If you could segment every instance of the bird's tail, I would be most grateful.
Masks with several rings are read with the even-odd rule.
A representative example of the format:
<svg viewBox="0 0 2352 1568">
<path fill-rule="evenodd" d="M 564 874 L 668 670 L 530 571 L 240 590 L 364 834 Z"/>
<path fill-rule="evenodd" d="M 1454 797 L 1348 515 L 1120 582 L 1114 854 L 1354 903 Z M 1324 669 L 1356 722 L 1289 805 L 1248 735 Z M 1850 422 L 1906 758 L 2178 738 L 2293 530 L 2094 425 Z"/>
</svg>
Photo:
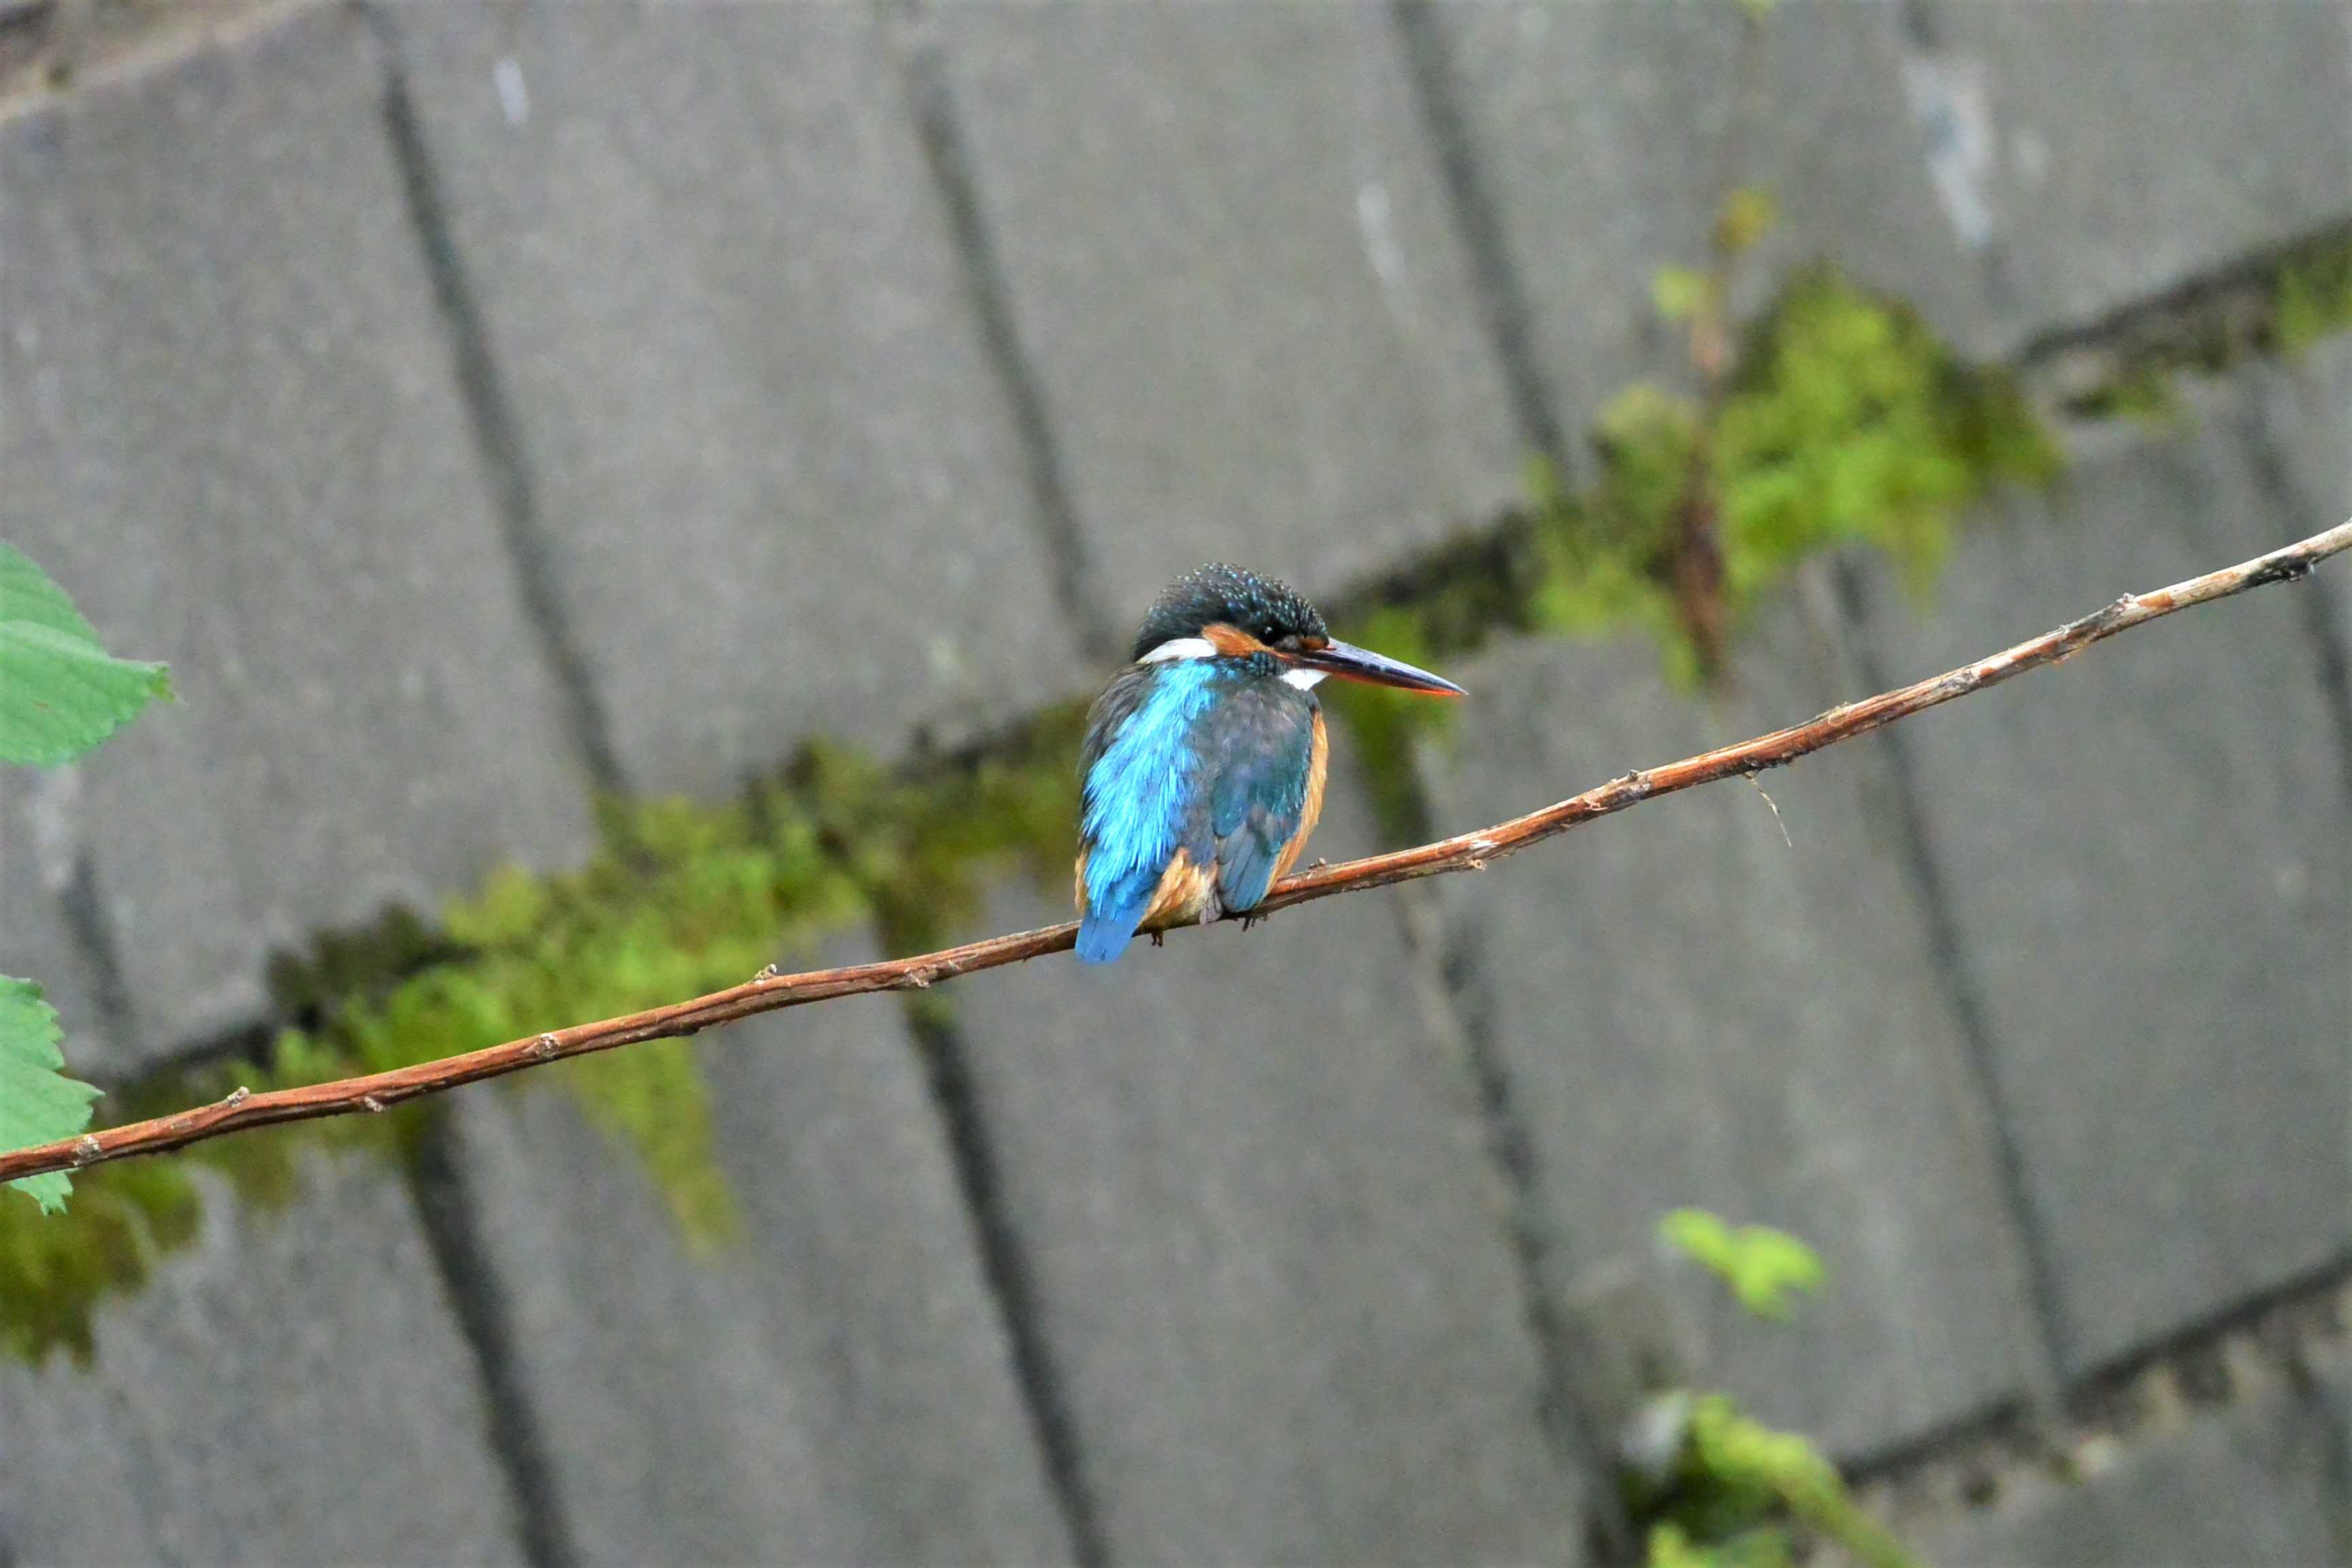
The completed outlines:
<svg viewBox="0 0 2352 1568">
<path fill-rule="evenodd" d="M 1080 929 L 1076 946 L 1076 957 L 1087 963 L 1107 963 L 1118 959 L 1150 910 L 1158 877 L 1139 871 L 1113 879 L 1108 887 L 1090 888 L 1086 878 L 1086 865 L 1082 859 L 1079 869 Z"/>
<path fill-rule="evenodd" d="M 1075 950 L 1079 960 L 1090 963 L 1106 963 L 1118 960 L 1131 940 L 1142 913 L 1141 908 L 1116 910 L 1095 906 L 1088 909 L 1082 919 Z"/>
</svg>

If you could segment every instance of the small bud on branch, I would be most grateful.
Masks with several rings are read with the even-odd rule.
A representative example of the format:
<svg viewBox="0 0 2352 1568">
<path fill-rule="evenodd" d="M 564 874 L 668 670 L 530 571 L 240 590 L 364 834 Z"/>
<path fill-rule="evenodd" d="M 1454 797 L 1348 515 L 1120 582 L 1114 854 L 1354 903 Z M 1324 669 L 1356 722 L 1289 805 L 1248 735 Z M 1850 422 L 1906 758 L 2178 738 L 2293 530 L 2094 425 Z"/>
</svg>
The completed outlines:
<svg viewBox="0 0 2352 1568">
<path fill-rule="evenodd" d="M 1408 849 L 1308 870 L 1284 880 L 1251 912 L 1254 917 L 1333 895 L 1487 866 L 1520 849 L 1640 802 L 1719 780 L 1754 774 L 2044 666 L 2145 622 L 2269 584 L 2301 580 L 2320 561 L 2352 549 L 2352 521 L 2278 551 L 2150 593 L 2129 595 L 2049 633 L 1941 675 L 1832 710 L 1809 721 L 1674 763 L 1629 773 L 1567 800 L 1496 826 Z M 637 1014 L 580 1025 L 465 1054 L 377 1074 L 258 1094 L 236 1093 L 211 1106 L 0 1154 L 0 1182 L 168 1151 L 227 1133 L 287 1121 L 358 1113 L 557 1060 L 655 1039 L 679 1037 L 766 1012 L 858 994 L 922 988 L 961 974 L 1026 961 L 1073 947 L 1077 927 L 1068 924 L 1004 935 L 913 957 L 783 976 L 766 970 L 746 984 Z"/>
</svg>

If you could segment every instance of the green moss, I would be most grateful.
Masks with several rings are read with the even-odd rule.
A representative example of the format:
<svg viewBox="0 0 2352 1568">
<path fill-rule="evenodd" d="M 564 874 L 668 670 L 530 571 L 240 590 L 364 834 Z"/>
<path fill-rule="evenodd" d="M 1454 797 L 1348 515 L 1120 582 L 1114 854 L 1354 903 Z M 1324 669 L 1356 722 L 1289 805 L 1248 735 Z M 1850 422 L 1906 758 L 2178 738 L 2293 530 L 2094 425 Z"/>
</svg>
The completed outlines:
<svg viewBox="0 0 2352 1568">
<path fill-rule="evenodd" d="M 2126 417 L 2177 430 L 2188 418 L 2174 384 L 2182 374 L 2219 375 L 2257 355 L 2299 355 L 2322 340 L 2352 328 L 2352 226 L 2340 223 L 2308 235 L 2221 275 L 2192 281 L 2165 299 L 2125 311 L 2085 331 L 2057 334 L 2027 348 L 2021 366 L 2031 378 L 2056 366 L 2054 396 L 2066 414 L 2084 419 Z"/>
<path fill-rule="evenodd" d="M 194 1187 L 180 1166 L 154 1162 L 136 1162 L 84 1172 L 78 1180 L 74 1203 L 64 1214 L 44 1216 L 29 1200 L 0 1195 L 0 1351 L 36 1363 L 59 1349 L 84 1363 L 93 1354 L 92 1305 L 105 1296 L 142 1289 L 158 1255 L 193 1240 L 200 1222 L 200 1206 Z"/>
<path fill-rule="evenodd" d="M 1805 558 L 1845 545 L 1874 547 L 1898 562 L 1915 585 L 1925 586 L 1944 557 L 1956 512 L 2000 482 L 2044 480 L 2058 468 L 2057 449 L 2003 374 L 1963 364 L 1909 309 L 1821 269 L 1800 276 L 1747 335 L 1718 405 L 1639 384 L 1611 404 L 1594 437 L 1601 478 L 1581 496 L 1538 489 L 1534 499 L 1547 568 L 1533 602 L 1534 619 L 1547 629 L 1584 637 L 1636 628 L 1657 639 L 1670 674 L 1687 683 L 1710 668 L 1706 627 L 1736 629 L 1752 607 Z"/>
<path fill-rule="evenodd" d="M 112 1119 L 125 1121 L 220 1098 L 240 1085 L 259 1091 L 404 1067 L 593 1017 L 635 1011 L 744 981 L 764 965 L 808 956 L 824 937 L 870 921 L 894 950 L 927 949 L 973 917 L 988 874 L 1015 865 L 1059 880 L 1073 851 L 1079 707 L 1053 709 L 982 758 L 950 759 L 896 773 L 845 747 L 812 745 L 782 778 L 722 806 L 672 800 L 604 805 L 603 845 L 578 871 L 551 876 L 502 869 L 431 925 L 398 910 L 272 966 L 280 998 L 307 1022 L 278 1035 L 262 1058 L 159 1075 L 111 1099 Z M 79 1200 L 64 1216 L 42 1216 L 29 1201 L 0 1201 L 0 1349 L 34 1360 L 58 1349 L 87 1357 L 94 1310 L 107 1296 L 141 1289 L 157 1258 L 195 1236 L 202 1205 L 189 1171 L 201 1164 L 221 1172 L 247 1204 L 278 1205 L 299 1190 L 296 1153 L 307 1146 L 400 1152 L 431 1109 L 418 1104 L 374 1117 L 331 1118 L 200 1144 L 176 1159 L 96 1166 L 78 1180 Z M 529 1080 L 573 1093 L 592 1124 L 636 1153 L 691 1244 L 707 1251 L 723 1245 L 737 1230 L 735 1204 L 714 1158 L 709 1095 L 688 1041 L 653 1042 L 546 1068 Z"/>
<path fill-rule="evenodd" d="M 2121 377 L 2102 384 L 2068 402 L 2067 411 L 2078 417 L 2097 420 L 2126 418 L 2158 433 L 2178 433 L 2187 426 L 2190 416 L 2172 374 L 2150 365 L 2141 365 Z"/>
<path fill-rule="evenodd" d="M 279 1034 L 260 1060 L 163 1076 L 114 1098 L 119 1121 L 216 1098 L 241 1084 L 257 1090 L 387 1069 L 707 992 L 813 952 L 826 935 L 868 922 L 893 953 L 940 946 L 975 919 L 988 877 L 1018 865 L 1057 885 L 1068 875 L 1077 807 L 1075 762 L 1084 708 L 1055 708 L 979 754 L 894 770 L 840 745 L 812 744 L 782 775 L 723 806 L 671 800 L 604 805 L 602 846 L 583 868 L 555 877 L 506 869 L 430 921 L 398 910 L 272 965 L 280 1005 L 300 1026 Z M 1819 271 L 1799 279 L 1746 338 L 1718 408 L 1639 386 L 1611 405 L 1596 435 L 1599 482 L 1572 496 L 1538 466 L 1528 510 L 1434 553 L 1334 610 L 1340 636 L 1441 670 L 1499 631 L 1648 632 L 1681 679 L 1703 672 L 1677 571 L 1696 479 L 1703 495 L 1728 624 L 1808 553 L 1855 542 L 1888 552 L 1923 582 L 1944 551 L 1952 511 L 2004 478 L 2038 479 L 2055 466 L 2052 447 L 2003 378 L 1961 365 L 1904 309 Z M 19 1354 L 88 1349 L 89 1312 L 105 1294 L 137 1288 L 155 1255 L 194 1236 L 198 1205 L 190 1163 L 220 1170 L 249 1202 L 281 1202 L 296 1189 L 295 1151 L 316 1145 L 396 1152 L 422 1125 L 412 1107 L 379 1117 L 333 1119 L 200 1145 L 181 1161 L 96 1167 L 81 1179 L 94 1195 L 60 1219 L 0 1202 L 0 1330 Z M 709 1248 L 733 1234 L 736 1211 L 713 1158 L 709 1098 L 688 1044 L 677 1041 L 603 1055 L 531 1076 L 575 1094 L 592 1123 L 636 1152 L 689 1238 Z M 1415 748 L 1443 735 L 1453 708 L 1364 687 L 1326 689 L 1363 766 L 1382 834 L 1406 843 L 1427 828 Z"/>
<path fill-rule="evenodd" d="M 2312 245 L 2302 248 L 2281 263 L 2275 279 L 2270 346 L 2283 354 L 2297 355 L 2326 337 L 2352 327 L 2352 243 L 2338 242 L 2331 245 Z"/>
</svg>

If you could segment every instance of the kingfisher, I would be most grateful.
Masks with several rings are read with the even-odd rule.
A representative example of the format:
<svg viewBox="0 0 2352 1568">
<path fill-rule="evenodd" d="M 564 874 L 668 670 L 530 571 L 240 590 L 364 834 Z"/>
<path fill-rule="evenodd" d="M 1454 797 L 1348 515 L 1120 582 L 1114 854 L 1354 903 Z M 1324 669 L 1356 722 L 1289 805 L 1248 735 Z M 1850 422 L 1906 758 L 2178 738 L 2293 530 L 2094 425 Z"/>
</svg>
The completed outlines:
<svg viewBox="0 0 2352 1568">
<path fill-rule="evenodd" d="M 1091 964 L 1116 961 L 1136 932 L 1252 910 L 1297 860 L 1319 817 L 1328 772 L 1328 739 L 1316 685 L 1329 676 L 1442 696 L 1463 697 L 1463 689 L 1431 673 L 1330 637 L 1323 616 L 1306 599 L 1278 581 L 1230 565 L 1212 563 L 1179 579 L 1158 597 L 1144 619 L 1129 664 L 1093 704 L 1082 753 L 1082 816 L 1076 873 L 1079 959 Z"/>
</svg>

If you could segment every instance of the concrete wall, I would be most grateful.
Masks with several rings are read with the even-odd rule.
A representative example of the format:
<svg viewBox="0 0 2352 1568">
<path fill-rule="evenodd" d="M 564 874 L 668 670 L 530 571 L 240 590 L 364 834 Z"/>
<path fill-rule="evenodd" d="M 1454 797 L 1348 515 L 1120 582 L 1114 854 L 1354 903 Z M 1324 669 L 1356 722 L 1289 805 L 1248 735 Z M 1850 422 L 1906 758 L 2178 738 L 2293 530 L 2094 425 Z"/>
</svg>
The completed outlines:
<svg viewBox="0 0 2352 1568">
<path fill-rule="evenodd" d="M 1207 555 L 1237 556 L 1328 594 L 1493 518 L 1623 383 L 1672 363 L 1647 305 L 1652 268 L 1696 257 L 1725 145 L 1787 212 L 1766 269 L 1826 252 L 1982 354 L 2006 353 L 2352 214 L 2352 29 L 2333 3 L 1785 4 L 1745 67 L 1730 4 L 1059 7 L 403 4 L 214 6 L 0 104 L 0 531 L 54 571 L 112 643 L 173 661 L 183 696 L 79 768 L 0 790 L 0 971 L 39 974 L 68 1016 L 69 1060 L 119 1081 L 268 1019 L 267 955 L 397 900 L 425 907 L 504 860 L 562 867 L 584 851 L 598 788 L 722 794 L 816 733 L 894 751 L 966 739 L 1091 685 L 1160 582 Z M 97 1365 L 0 1372 L 0 1560 L 1578 1560 L 1622 1361 L 1651 1351 L 1879 1474 L 1956 1473 L 1980 1432 L 2031 1416 L 2105 1446 L 2076 1481 L 1961 1488 L 1911 1521 L 1956 1562 L 2290 1560 L 2347 1552 L 2346 1428 L 2334 1292 L 2352 1258 L 2351 586 L 2334 573 L 2163 626 L 1773 778 L 1648 806 L 1479 878 L 1180 938 L 1100 977 L 1055 961 L 968 982 L 946 1037 L 876 1001 L 794 1015 L 702 1044 L 747 1237 L 716 1260 L 688 1257 L 637 1168 L 544 1094 L 467 1093 L 413 1180 L 323 1162 L 289 1215 L 212 1195 L 202 1243 L 103 1317 Z M 1512 642 L 1453 672 L 1478 694 L 1422 771 L 1439 823 L 1465 826 L 1818 709 L 2336 521 L 2347 507 L 2352 354 L 2334 347 L 2205 384 L 2189 433 L 2094 432 L 2060 490 L 1987 509 L 1925 607 L 1856 563 L 1818 563 L 1740 648 L 1737 694 L 1709 706 L 1662 685 L 1647 647 Z M 1790 1329 L 1741 1319 L 1650 1239 L 1659 1214 L 1692 1203 L 1807 1236 L 1832 1283 Z M 2326 1321 L 2245 1352 L 2273 1371 L 2156 1421 L 2105 1420 L 2101 1390 L 2209 1346 L 2252 1312 L 2316 1300 Z M 1370 848 L 1370 813 L 1345 756 L 1318 854 Z M 23 48 L 80 12 L 0 9 Z M 1043 921 L 1053 907 L 1006 888 L 991 920 Z"/>
</svg>

